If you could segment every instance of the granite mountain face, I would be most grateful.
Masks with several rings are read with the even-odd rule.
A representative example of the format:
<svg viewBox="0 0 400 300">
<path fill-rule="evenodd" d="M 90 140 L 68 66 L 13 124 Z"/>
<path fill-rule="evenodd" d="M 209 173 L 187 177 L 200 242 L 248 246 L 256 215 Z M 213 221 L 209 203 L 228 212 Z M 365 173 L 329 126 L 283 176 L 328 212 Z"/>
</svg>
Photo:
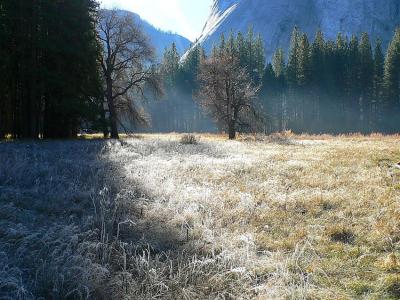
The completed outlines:
<svg viewBox="0 0 400 300">
<path fill-rule="evenodd" d="M 373 41 L 380 36 L 385 46 L 389 42 L 396 27 L 400 25 L 400 0 L 214 0 L 208 20 L 198 41 L 209 51 L 213 44 L 217 43 L 222 33 L 229 34 L 230 30 L 246 32 L 251 25 L 256 33 L 260 33 L 264 40 L 267 52 L 267 58 L 271 57 L 272 53 L 279 47 L 288 48 L 292 29 L 297 25 L 300 29 L 308 34 L 310 38 L 314 37 L 317 30 L 321 28 L 326 38 L 334 40 L 339 32 L 349 36 L 353 34 L 359 34 L 363 32 L 369 32 Z"/>
</svg>

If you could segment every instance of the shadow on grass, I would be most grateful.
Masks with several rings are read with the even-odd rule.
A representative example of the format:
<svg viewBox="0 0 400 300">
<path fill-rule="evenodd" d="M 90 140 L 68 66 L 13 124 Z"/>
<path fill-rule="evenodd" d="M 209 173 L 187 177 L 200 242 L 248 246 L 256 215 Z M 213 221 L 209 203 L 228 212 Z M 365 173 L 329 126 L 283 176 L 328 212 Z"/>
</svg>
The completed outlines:
<svg viewBox="0 0 400 300">
<path fill-rule="evenodd" d="M 21 299 L 43 298 L 48 299 L 119 299 L 129 297 L 135 299 L 148 299 L 158 297 L 173 299 L 180 296 L 189 286 L 198 295 L 210 296 L 211 290 L 204 286 L 204 267 L 210 279 L 214 274 L 209 265 L 194 263 L 190 247 L 182 248 L 187 238 L 180 228 L 172 227 L 158 218 L 147 214 L 146 204 L 150 201 L 137 185 L 123 173 L 125 160 L 112 157 L 114 147 L 121 147 L 128 153 L 142 149 L 142 157 L 156 153 L 173 154 L 187 151 L 194 155 L 198 154 L 215 156 L 222 155 L 210 145 L 185 146 L 174 142 L 158 142 L 139 149 L 127 141 L 93 140 L 72 141 L 28 141 L 0 143 L 0 298 Z M 206 288 L 202 293 L 200 286 Z"/>
<path fill-rule="evenodd" d="M 173 229 L 159 226 L 152 226 L 152 220 L 147 220 L 143 211 L 136 202 L 146 197 L 135 190 L 135 183 L 128 180 L 121 172 L 123 168 L 115 159 L 111 160 L 109 150 L 117 142 L 102 140 L 10 142 L 0 144 L 0 264 L 3 268 L 0 280 L 0 297 L 34 298 L 38 297 L 53 298 L 83 298 L 101 288 L 101 284 L 108 281 L 123 263 L 119 251 L 127 247 L 120 245 L 127 244 L 132 245 L 131 249 L 149 249 L 149 253 L 156 253 L 171 250 L 180 238 Z M 106 295 L 107 291 L 102 290 L 100 294 Z"/>
</svg>

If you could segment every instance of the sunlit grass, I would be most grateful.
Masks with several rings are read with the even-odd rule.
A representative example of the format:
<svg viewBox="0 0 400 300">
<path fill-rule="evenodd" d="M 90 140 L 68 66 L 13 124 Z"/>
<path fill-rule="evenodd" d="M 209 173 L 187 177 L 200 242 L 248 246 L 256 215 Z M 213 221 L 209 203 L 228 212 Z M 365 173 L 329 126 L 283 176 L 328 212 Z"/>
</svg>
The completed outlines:
<svg viewBox="0 0 400 300">
<path fill-rule="evenodd" d="M 307 293 L 308 297 L 325 299 L 340 298 L 365 297 L 369 298 L 396 297 L 395 292 L 393 274 L 398 274 L 395 268 L 382 268 L 382 263 L 390 257 L 395 265 L 399 256 L 400 228 L 399 190 L 400 172 L 395 166 L 400 159 L 400 140 L 398 136 L 364 136 L 359 134 L 338 136 L 297 136 L 287 133 L 279 139 L 242 137 L 240 142 L 225 142 L 221 136 L 202 138 L 220 152 L 221 157 L 209 157 L 198 160 L 185 156 L 181 158 L 180 164 L 165 166 L 153 173 L 158 162 L 162 165 L 163 159 L 145 163 L 149 190 L 155 192 L 155 197 L 171 199 L 172 214 L 189 221 L 203 234 L 213 232 L 213 247 L 233 251 L 243 247 L 240 237 L 247 236 L 254 256 L 244 263 L 250 274 L 257 274 L 262 277 L 288 276 L 282 281 L 266 280 L 263 298 L 268 295 L 271 287 L 290 297 L 297 293 Z M 154 191 L 148 180 L 162 174 L 170 176 L 165 187 L 159 185 Z M 292 259 L 299 247 L 304 247 L 304 258 Z M 284 274 L 279 274 L 279 262 L 282 258 L 287 264 Z M 259 272 L 265 262 L 266 273 Z M 201 213 L 193 208 L 201 206 Z M 392 288 L 387 288 L 389 277 Z M 279 257 L 278 261 L 272 259 L 275 255 Z M 168 208 L 159 206 L 162 211 Z"/>
<path fill-rule="evenodd" d="M 225 135 L 195 134 L 197 144 L 181 144 L 182 134 L 142 134 L 123 137 L 121 142 L 101 140 L 101 136 L 88 135 L 89 141 L 65 142 L 73 151 L 63 151 L 63 142 L 56 142 L 56 152 L 50 145 L 42 151 L 19 145 L 3 144 L 3 163 L 0 167 L 0 187 L 8 186 L 9 201 L 4 205 L 3 214 L 12 208 L 7 204 L 15 201 L 29 210 L 26 201 L 42 207 L 34 212 L 40 216 L 49 213 L 61 198 L 51 186 L 68 186 L 58 204 L 60 212 L 66 210 L 70 215 L 69 199 L 75 203 L 78 195 L 89 193 L 93 198 L 74 204 L 74 213 L 88 215 L 89 231 L 100 225 L 96 232 L 103 232 L 102 221 L 109 225 L 107 241 L 81 235 L 87 242 L 82 255 L 94 264 L 81 265 L 87 280 L 94 282 L 90 286 L 91 295 L 112 290 L 116 298 L 127 294 L 136 299 L 159 297 L 169 299 L 247 298 L 258 299 L 399 299 L 400 292 L 400 137 L 378 135 L 300 136 L 288 132 L 271 136 L 243 135 L 236 141 L 228 141 Z M 104 206 L 104 185 L 114 186 L 106 193 L 108 201 L 120 203 L 119 213 L 113 214 L 112 206 Z M 102 203 L 105 213 L 103 220 L 92 217 L 92 203 Z M 9 277 L 17 279 L 18 261 L 10 258 L 8 263 Z M 25 224 L 22 215 L 7 225 L 11 228 L 19 228 L 18 222 Z M 93 269 L 98 263 L 108 275 L 100 278 Z M 46 196 L 52 198 L 51 206 L 37 203 Z M 111 253 L 110 258 L 103 263 L 95 257 Z M 65 168 L 72 163 L 83 164 L 88 168 Z M 22 241 L 33 237 L 22 232 Z M 58 161 L 48 161 L 49 155 L 57 157 Z M 153 250 L 145 252 L 146 244 Z M 59 216 L 56 222 L 65 222 Z"/>
</svg>

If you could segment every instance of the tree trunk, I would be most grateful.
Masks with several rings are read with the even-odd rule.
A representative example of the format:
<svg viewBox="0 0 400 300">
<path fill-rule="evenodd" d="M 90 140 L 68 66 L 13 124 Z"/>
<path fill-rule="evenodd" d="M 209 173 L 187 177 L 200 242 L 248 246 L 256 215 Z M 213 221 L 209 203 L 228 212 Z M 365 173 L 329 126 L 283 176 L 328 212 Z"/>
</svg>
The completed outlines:
<svg viewBox="0 0 400 300">
<path fill-rule="evenodd" d="M 110 120 L 111 136 L 112 139 L 119 139 L 118 129 L 117 122 L 116 112 L 113 100 L 109 100 L 108 103 L 110 116 L 109 117 Z"/>
<path fill-rule="evenodd" d="M 112 94 L 110 94 L 106 97 L 108 97 L 109 114 L 111 133 L 111 138 L 114 139 L 119 139 L 118 129 L 117 120 L 116 111 L 113 99 L 112 98 Z"/>
<path fill-rule="evenodd" d="M 111 132 L 111 138 L 114 139 L 119 139 L 116 110 L 114 103 L 114 101 L 112 93 L 112 86 L 113 86 L 111 78 L 107 79 L 107 101 L 109 109 L 109 113 Z"/>
<path fill-rule="evenodd" d="M 229 123 L 228 134 L 229 132 L 229 139 L 232 140 L 236 139 L 236 133 L 235 124 L 235 120 L 230 120 Z"/>
<path fill-rule="evenodd" d="M 104 138 L 109 138 L 109 134 L 110 134 L 106 118 L 106 113 L 104 108 L 104 104 L 102 104 L 101 111 L 101 115 L 102 129 Z"/>
<path fill-rule="evenodd" d="M 116 117 L 115 112 L 115 108 L 111 108 L 110 106 L 110 120 L 111 134 L 111 138 L 114 139 L 119 139 L 118 129 Z"/>
</svg>

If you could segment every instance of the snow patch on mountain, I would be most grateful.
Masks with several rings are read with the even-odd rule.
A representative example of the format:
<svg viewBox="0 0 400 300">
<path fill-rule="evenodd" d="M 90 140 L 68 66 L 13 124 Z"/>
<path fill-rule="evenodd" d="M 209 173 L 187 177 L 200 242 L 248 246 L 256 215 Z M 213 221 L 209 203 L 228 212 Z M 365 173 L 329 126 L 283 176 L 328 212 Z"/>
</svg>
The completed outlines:
<svg viewBox="0 0 400 300">
<path fill-rule="evenodd" d="M 369 32 L 372 42 L 380 36 L 385 46 L 389 42 L 396 27 L 400 25 L 400 0 L 214 0 L 209 17 L 199 38 L 198 42 L 208 51 L 218 42 L 222 33 L 227 34 L 231 31 L 236 31 L 246 32 L 251 25 L 254 29 L 255 33 L 259 33 L 264 38 L 267 54 L 267 59 L 271 57 L 273 52 L 279 47 L 287 49 L 289 45 L 291 32 L 296 25 L 312 39 L 319 27 L 324 33 L 326 38 L 334 40 L 339 32 L 348 36 L 355 34 L 359 35 L 363 32 Z"/>
<path fill-rule="evenodd" d="M 210 15 L 204 27 L 201 35 L 199 39 L 199 43 L 200 42 L 205 40 L 212 35 L 223 22 L 237 7 L 239 1 L 231 1 L 227 0 L 222 2 L 219 6 L 217 2 L 218 1 L 214 1 Z"/>
</svg>

